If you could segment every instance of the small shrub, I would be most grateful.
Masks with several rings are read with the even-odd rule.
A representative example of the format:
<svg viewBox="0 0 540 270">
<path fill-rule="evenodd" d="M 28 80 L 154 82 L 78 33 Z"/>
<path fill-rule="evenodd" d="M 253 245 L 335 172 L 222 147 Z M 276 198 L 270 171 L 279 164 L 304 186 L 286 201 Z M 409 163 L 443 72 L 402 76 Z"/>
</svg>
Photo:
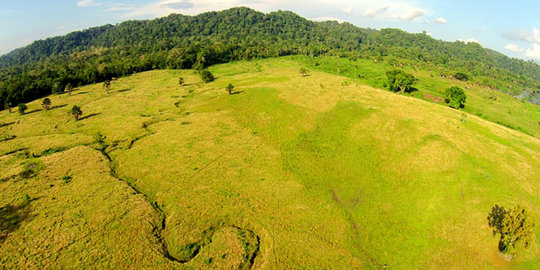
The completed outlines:
<svg viewBox="0 0 540 270">
<path fill-rule="evenodd" d="M 23 115 L 28 108 L 26 104 L 22 103 L 18 104 L 18 110 L 19 114 Z"/>
<path fill-rule="evenodd" d="M 230 82 L 229 84 L 226 88 L 226 90 L 230 96 L 231 95 L 233 94 L 234 87 Z"/>
<path fill-rule="evenodd" d="M 71 176 L 66 176 L 68 175 L 64 176 L 63 175 L 62 179 L 65 184 L 66 182 L 66 184 L 71 182 L 72 178 Z"/>
<path fill-rule="evenodd" d="M 214 81 L 215 79 L 213 75 L 209 70 L 205 69 L 201 71 L 200 74 L 201 77 L 204 82 L 207 83 Z"/>
<path fill-rule="evenodd" d="M 466 82 L 469 80 L 469 76 L 468 75 L 464 73 L 459 72 L 455 74 L 454 77 L 455 78 L 458 80 Z"/>
</svg>

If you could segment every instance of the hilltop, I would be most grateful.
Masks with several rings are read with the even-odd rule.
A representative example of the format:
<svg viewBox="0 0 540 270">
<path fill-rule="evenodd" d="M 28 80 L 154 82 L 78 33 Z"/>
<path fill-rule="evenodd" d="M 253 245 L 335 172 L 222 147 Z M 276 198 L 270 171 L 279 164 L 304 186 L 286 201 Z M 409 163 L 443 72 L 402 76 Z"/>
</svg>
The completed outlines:
<svg viewBox="0 0 540 270">
<path fill-rule="evenodd" d="M 289 55 L 334 56 L 355 60 L 359 58 L 394 64 L 409 62 L 415 66 L 438 70 L 441 76 L 452 76 L 458 72 L 467 72 L 471 81 L 534 102 L 539 102 L 540 66 L 534 63 L 507 57 L 500 53 L 484 48 L 477 43 L 447 42 L 436 40 L 425 34 L 412 34 L 396 29 L 384 29 L 379 31 L 357 27 L 348 23 L 326 22 L 313 22 L 287 11 L 274 12 L 266 14 L 247 8 L 235 8 L 218 12 L 209 12 L 194 16 L 175 14 L 162 18 L 144 21 L 129 21 L 116 25 L 108 25 L 71 33 L 67 35 L 39 41 L 0 57 L 0 109 L 10 104 L 14 106 L 21 102 L 27 102 L 52 93 L 62 92 L 68 84 L 74 86 L 84 85 L 143 71 L 168 68 L 175 69 L 203 68 L 215 64 L 238 60 L 245 60 Z"/>
<path fill-rule="evenodd" d="M 509 205 L 524 204 L 533 212 L 537 224 L 540 211 L 540 142 L 538 138 L 485 120 L 473 114 L 407 95 L 400 95 L 375 87 L 387 66 L 361 59 L 349 64 L 348 59 L 297 57 L 223 63 L 209 67 L 217 81 L 205 84 L 194 70 L 156 70 L 123 77 L 113 82 L 108 94 L 99 83 L 80 87 L 71 94 L 50 95 L 52 109 L 43 111 L 40 100 L 28 103 L 28 113 L 21 115 L 0 111 L 0 178 L 1 234 L 0 263 L 9 268 L 71 267 L 180 269 L 319 268 L 336 269 L 357 268 L 486 269 L 504 267 L 523 269 L 540 265 L 540 226 L 536 227 L 532 245 L 509 262 L 498 254 L 497 241 L 487 223 L 487 215 L 494 204 Z M 475 85 L 466 93 L 473 98 L 467 106 L 495 117 L 502 111 L 522 112 L 515 123 L 537 137 L 539 128 L 529 124 L 538 116 L 537 106 L 522 103 L 497 91 Z M 414 74 L 421 79 L 420 92 L 433 94 L 449 85 L 464 83 L 450 78 L 431 77 L 430 71 L 418 70 Z M 77 122 L 67 113 L 74 105 L 81 106 L 83 115 Z M 499 106 L 488 105 L 482 95 L 497 97 Z M 237 94 L 228 95 L 224 88 L 231 82 Z M 309 77 L 298 74 L 301 67 L 308 68 Z M 179 77 L 185 78 L 185 86 L 178 85 Z M 359 70 L 366 77 L 360 78 L 354 72 Z"/>
</svg>

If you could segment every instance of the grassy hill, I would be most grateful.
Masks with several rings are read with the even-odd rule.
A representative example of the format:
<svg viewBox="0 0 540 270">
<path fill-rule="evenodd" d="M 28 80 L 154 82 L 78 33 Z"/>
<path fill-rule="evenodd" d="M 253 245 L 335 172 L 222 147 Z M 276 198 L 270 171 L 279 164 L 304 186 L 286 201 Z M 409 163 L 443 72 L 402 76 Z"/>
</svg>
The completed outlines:
<svg viewBox="0 0 540 270">
<path fill-rule="evenodd" d="M 377 80 L 367 75 L 381 66 L 360 62 L 356 63 L 366 76 L 359 78 L 340 70 L 341 75 L 331 74 L 331 59 L 325 58 L 304 77 L 299 74 L 300 67 L 312 65 L 309 58 L 279 58 L 217 65 L 210 68 L 218 80 L 205 85 L 193 70 L 160 70 L 135 74 L 113 82 L 111 94 L 107 94 L 99 84 L 80 87 L 73 93 L 50 96 L 54 109 L 42 111 L 40 99 L 29 104 L 26 115 L 0 113 L 0 246 L 0 263 L 9 268 L 75 267 L 126 268 L 244 268 L 308 268 L 345 269 L 349 268 L 444 269 L 534 268 L 540 264 L 539 225 L 531 247 L 509 262 L 498 254 L 497 241 L 487 224 L 487 214 L 495 203 L 511 206 L 521 202 L 540 217 L 540 131 L 531 122 L 537 121 L 538 110 L 479 86 L 466 90 L 471 99 L 465 112 L 409 96 L 400 95 L 376 88 Z M 480 111 L 488 118 L 505 110 L 524 111 L 511 123 L 533 136 L 485 120 L 473 114 Z M 417 76 L 429 79 L 421 80 L 419 93 L 437 95 L 440 88 L 458 82 L 432 77 L 428 71 L 418 71 Z M 494 106 L 474 97 L 495 93 L 501 106 Z M 73 105 L 80 105 L 84 114 L 78 122 L 67 114 Z M 234 83 L 237 94 L 227 95 L 224 87 Z M 178 85 L 178 76 L 186 78 L 186 86 Z"/>
</svg>

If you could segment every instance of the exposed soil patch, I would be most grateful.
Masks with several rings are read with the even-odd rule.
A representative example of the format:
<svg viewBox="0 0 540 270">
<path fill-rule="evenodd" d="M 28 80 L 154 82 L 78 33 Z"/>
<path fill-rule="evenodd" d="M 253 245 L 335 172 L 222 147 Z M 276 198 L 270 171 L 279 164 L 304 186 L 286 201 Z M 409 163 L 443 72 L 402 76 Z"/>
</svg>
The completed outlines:
<svg viewBox="0 0 540 270">
<path fill-rule="evenodd" d="M 439 97 L 437 97 L 427 93 L 424 93 L 423 96 L 424 99 L 434 101 L 432 102 L 440 103 L 444 102 L 444 99 Z"/>
</svg>

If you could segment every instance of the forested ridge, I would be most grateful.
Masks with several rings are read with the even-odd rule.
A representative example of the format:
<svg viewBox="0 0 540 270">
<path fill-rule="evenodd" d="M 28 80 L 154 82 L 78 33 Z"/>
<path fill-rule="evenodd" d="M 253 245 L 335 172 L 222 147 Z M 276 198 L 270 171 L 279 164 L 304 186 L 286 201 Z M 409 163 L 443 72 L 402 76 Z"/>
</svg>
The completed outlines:
<svg viewBox="0 0 540 270">
<path fill-rule="evenodd" d="M 378 61 L 406 61 L 430 68 L 438 67 L 447 72 L 464 72 L 475 78 L 476 82 L 517 95 L 524 91 L 538 91 L 540 87 L 540 66 L 534 63 L 510 58 L 500 53 L 481 47 L 478 43 L 448 42 L 436 40 L 425 34 L 412 34 L 396 29 L 375 30 L 359 28 L 348 23 L 326 22 L 313 22 L 288 11 L 280 11 L 266 14 L 247 8 L 235 8 L 224 11 L 204 13 L 196 16 L 188 16 L 176 14 L 152 20 L 127 21 L 117 25 L 106 25 L 39 41 L 0 57 L 0 107 L 12 106 L 64 90 L 68 84 L 74 86 L 103 81 L 111 78 L 148 70 L 169 68 L 173 69 L 190 68 L 200 69 L 213 64 L 239 60 L 300 54 L 315 56 L 324 55 L 353 58 L 366 58 Z"/>
</svg>

